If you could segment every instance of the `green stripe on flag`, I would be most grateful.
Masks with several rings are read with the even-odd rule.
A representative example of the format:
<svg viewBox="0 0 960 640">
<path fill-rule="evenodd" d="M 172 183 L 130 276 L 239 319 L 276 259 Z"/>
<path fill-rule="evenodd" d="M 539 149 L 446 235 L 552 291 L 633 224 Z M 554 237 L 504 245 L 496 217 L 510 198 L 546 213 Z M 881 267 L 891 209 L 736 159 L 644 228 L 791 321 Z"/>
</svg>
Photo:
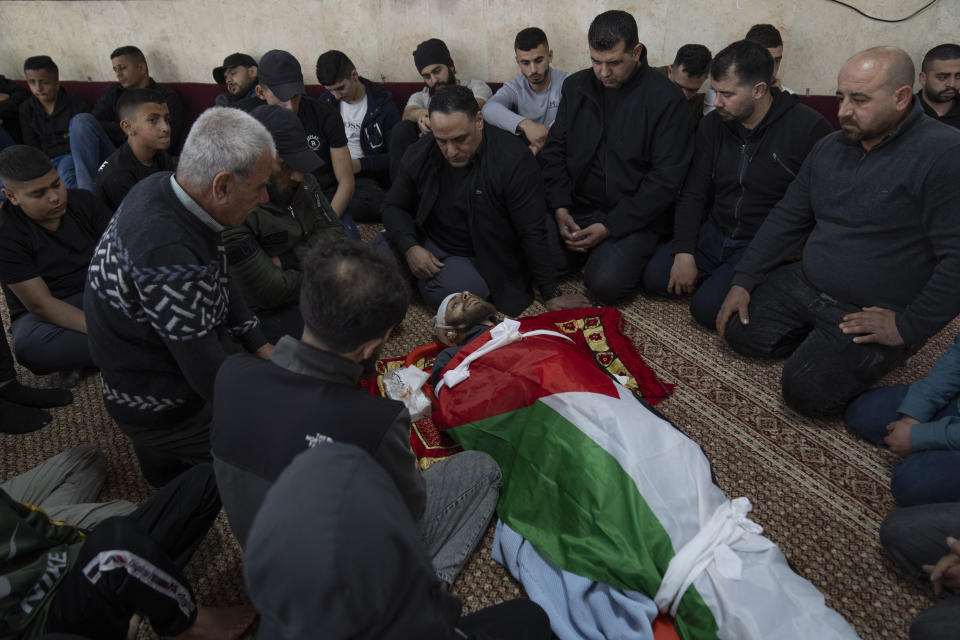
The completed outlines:
<svg viewBox="0 0 960 640">
<path fill-rule="evenodd" d="M 575 574 L 622 589 L 639 591 L 653 598 L 674 552 L 669 536 L 616 459 L 552 408 L 539 400 L 529 407 L 462 425 L 447 431 L 465 448 L 483 450 L 496 459 L 503 473 L 503 486 L 498 507 L 499 516 L 557 565 Z M 686 640 L 716 638 L 718 624 L 696 589 L 691 585 L 681 601 L 675 621 L 677 632 Z"/>
</svg>

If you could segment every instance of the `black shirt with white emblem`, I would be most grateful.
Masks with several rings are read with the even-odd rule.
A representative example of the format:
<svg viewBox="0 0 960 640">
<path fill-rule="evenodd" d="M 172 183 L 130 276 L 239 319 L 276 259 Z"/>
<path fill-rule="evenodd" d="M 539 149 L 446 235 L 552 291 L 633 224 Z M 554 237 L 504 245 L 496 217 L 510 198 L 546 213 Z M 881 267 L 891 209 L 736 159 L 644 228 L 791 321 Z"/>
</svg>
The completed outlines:
<svg viewBox="0 0 960 640">
<path fill-rule="evenodd" d="M 170 155 L 165 151 L 158 151 L 151 166 L 145 166 L 137 158 L 127 142 L 120 147 L 101 164 L 96 177 L 95 187 L 97 196 L 113 211 L 117 210 L 126 194 L 141 180 L 155 173 L 162 171 L 174 171 L 176 167 L 176 158 Z"/>
</svg>

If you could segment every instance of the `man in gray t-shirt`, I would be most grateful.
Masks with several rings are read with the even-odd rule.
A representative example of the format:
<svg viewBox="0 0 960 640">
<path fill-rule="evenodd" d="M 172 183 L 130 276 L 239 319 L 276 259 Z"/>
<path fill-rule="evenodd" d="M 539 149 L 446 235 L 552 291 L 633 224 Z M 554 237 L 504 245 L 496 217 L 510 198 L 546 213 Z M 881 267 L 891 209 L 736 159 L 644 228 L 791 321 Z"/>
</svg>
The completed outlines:
<svg viewBox="0 0 960 640">
<path fill-rule="evenodd" d="M 492 91 L 488 85 L 480 80 L 456 77 L 456 70 L 448 48 L 442 40 L 432 38 L 420 43 L 413 53 L 415 66 L 423 79 L 425 86 L 422 90 L 411 95 L 402 113 L 402 121 L 395 126 L 391 139 L 390 149 L 391 163 L 391 177 L 396 176 L 400 160 L 408 147 L 424 134 L 430 132 L 429 118 L 427 109 L 430 99 L 440 87 L 448 85 L 462 85 L 471 90 L 480 108 L 492 95 Z"/>
<path fill-rule="evenodd" d="M 524 136 L 535 156 L 543 147 L 550 127 L 555 119 L 560 100 L 563 81 L 569 74 L 564 71 L 552 69 L 550 65 L 553 55 L 545 34 L 540 28 L 530 27 L 520 31 L 515 38 L 515 58 L 522 74 L 504 84 L 490 100 L 483 105 L 483 115 L 487 122 L 515 134 Z"/>
</svg>

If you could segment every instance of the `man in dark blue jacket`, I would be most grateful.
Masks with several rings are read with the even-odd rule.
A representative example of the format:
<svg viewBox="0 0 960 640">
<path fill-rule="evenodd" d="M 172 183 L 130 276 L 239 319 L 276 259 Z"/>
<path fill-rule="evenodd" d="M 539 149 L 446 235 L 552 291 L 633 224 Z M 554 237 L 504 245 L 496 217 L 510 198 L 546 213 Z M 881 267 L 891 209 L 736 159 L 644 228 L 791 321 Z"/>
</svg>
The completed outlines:
<svg viewBox="0 0 960 640">
<path fill-rule="evenodd" d="M 927 117 L 912 93 L 914 66 L 907 53 L 892 47 L 878 47 L 857 54 L 845 63 L 838 77 L 839 118 L 842 130 L 823 138 L 814 146 L 783 199 L 767 216 L 734 273 L 733 284 L 717 316 L 717 328 L 736 352 L 751 357 L 776 357 L 789 354 L 781 376 L 785 403 L 803 415 L 822 416 L 840 413 L 848 402 L 906 359 L 960 312 L 956 283 L 960 280 L 960 222 L 955 207 L 960 198 L 960 131 Z M 780 265 L 805 242 L 801 262 Z"/>
<path fill-rule="evenodd" d="M 548 207 L 556 219 L 549 224 L 554 265 L 564 272 L 584 267 L 584 281 L 591 295 L 602 304 L 614 304 L 640 289 L 643 272 L 662 235 L 669 227 L 669 217 L 692 155 L 693 123 L 681 89 L 648 66 L 646 48 L 639 42 L 636 21 L 625 11 L 609 11 L 595 17 L 588 34 L 592 68 L 574 73 L 564 83 L 560 105 L 541 155 Z"/>
<path fill-rule="evenodd" d="M 762 45 L 747 40 L 733 43 L 718 54 L 713 63 L 710 80 L 717 93 L 717 108 L 702 120 L 696 136 L 694 156 L 675 213 L 675 238 L 657 251 L 644 274 L 644 291 L 659 296 L 694 294 L 690 306 L 691 315 L 702 325 L 713 330 L 719 309 L 730 286 L 734 270 L 764 218 L 785 193 L 813 145 L 831 130 L 829 123 L 815 111 L 801 104 L 796 97 L 771 86 L 774 60 Z"/>
<path fill-rule="evenodd" d="M 385 190 L 389 188 L 389 174 L 390 168 L 389 141 L 393 126 L 402 119 L 390 92 L 382 86 L 359 76 L 354 64 L 342 51 L 331 50 L 319 55 L 316 66 L 317 80 L 328 89 L 319 99 L 339 109 L 343 121 L 355 179 L 355 192 L 346 211 L 357 221 L 366 222 L 379 221 Z"/>
</svg>

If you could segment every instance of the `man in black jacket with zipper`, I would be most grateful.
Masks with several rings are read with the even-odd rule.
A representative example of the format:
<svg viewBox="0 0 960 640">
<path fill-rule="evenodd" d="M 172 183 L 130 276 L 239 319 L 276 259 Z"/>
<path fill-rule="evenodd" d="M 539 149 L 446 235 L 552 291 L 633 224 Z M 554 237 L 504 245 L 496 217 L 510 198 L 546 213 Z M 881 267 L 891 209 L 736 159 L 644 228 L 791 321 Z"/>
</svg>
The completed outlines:
<svg viewBox="0 0 960 640">
<path fill-rule="evenodd" d="M 770 86 L 774 61 L 766 48 L 754 42 L 740 41 L 727 46 L 713 61 L 710 80 L 717 95 L 717 108 L 702 120 L 696 136 L 694 155 L 676 210 L 674 239 L 657 250 L 644 275 L 644 291 L 659 296 L 694 294 L 690 306 L 691 315 L 702 325 L 713 330 L 721 304 L 730 286 L 733 271 L 769 210 L 782 198 L 813 145 L 832 130 L 825 118 L 800 102 L 796 97 Z"/>
<path fill-rule="evenodd" d="M 532 279 L 549 310 L 579 307 L 590 303 L 582 295 L 563 295 L 554 278 L 547 242 L 547 223 L 540 170 L 534 157 L 517 137 L 496 127 L 484 127 L 482 114 L 470 89 L 456 84 L 439 90 L 429 102 L 430 133 L 423 136 L 405 153 L 400 170 L 384 201 L 383 218 L 387 240 L 410 269 L 427 304 L 434 308 L 450 293 L 467 290 L 482 298 L 491 298 L 497 307 L 509 315 L 519 315 L 533 300 L 530 284 Z"/>
<path fill-rule="evenodd" d="M 785 195 L 765 219 L 735 271 L 731 287 L 717 318 L 717 330 L 737 353 L 754 357 L 777 357 L 789 354 L 781 376 L 784 401 L 801 415 L 824 416 L 840 413 L 846 404 L 911 355 L 960 312 L 956 283 L 960 280 L 960 220 L 955 212 L 960 193 L 960 131 L 925 116 L 912 91 L 915 67 L 906 52 L 892 47 L 875 47 L 849 58 L 837 76 L 840 130 L 817 141 Z M 801 262 L 781 264 L 804 243 Z"/>
<path fill-rule="evenodd" d="M 669 229 L 669 216 L 692 156 L 693 127 L 687 103 L 680 88 L 648 66 L 646 48 L 639 43 L 636 21 L 624 11 L 608 11 L 596 17 L 589 29 L 588 38 L 593 68 L 574 73 L 565 81 L 558 113 L 541 155 L 549 209 L 557 221 L 549 225 L 555 266 L 564 272 L 584 266 L 584 281 L 591 294 L 603 304 L 614 304 L 640 289 L 643 272 L 664 231 Z"/>
</svg>

